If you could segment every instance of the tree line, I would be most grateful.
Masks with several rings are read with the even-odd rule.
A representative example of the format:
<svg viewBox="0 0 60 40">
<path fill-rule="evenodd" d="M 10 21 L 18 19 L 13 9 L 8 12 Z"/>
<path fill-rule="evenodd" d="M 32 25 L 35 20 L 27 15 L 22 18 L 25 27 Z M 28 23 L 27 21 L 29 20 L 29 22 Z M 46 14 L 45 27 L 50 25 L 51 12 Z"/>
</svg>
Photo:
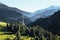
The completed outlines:
<svg viewBox="0 0 60 40">
<path fill-rule="evenodd" d="M 13 40 L 23 40 L 19 37 L 23 36 L 27 36 L 27 38 L 31 37 L 31 40 L 57 40 L 57 34 L 53 34 L 53 33 L 47 30 L 45 30 L 41 27 L 37 25 L 32 27 L 29 27 L 25 25 L 22 25 L 22 23 L 15 23 L 17 24 L 12 24 L 8 25 L 7 23 L 7 29 L 15 34 L 16 34 L 16 38 Z M 33 38 L 35 39 L 32 39 Z"/>
</svg>

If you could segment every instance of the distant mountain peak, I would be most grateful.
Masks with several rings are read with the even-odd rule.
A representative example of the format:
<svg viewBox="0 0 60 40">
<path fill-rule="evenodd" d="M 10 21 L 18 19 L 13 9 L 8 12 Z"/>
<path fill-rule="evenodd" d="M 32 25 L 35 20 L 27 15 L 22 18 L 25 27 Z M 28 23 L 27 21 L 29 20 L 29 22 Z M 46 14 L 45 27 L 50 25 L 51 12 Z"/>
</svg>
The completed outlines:
<svg viewBox="0 0 60 40">
<path fill-rule="evenodd" d="M 15 19 L 18 19 L 18 22 L 23 20 L 20 19 L 22 19 L 22 15 L 24 15 L 24 23 L 27 24 L 31 22 L 33 22 L 33 20 L 30 20 L 32 19 L 28 16 L 31 15 L 30 13 L 26 12 L 14 7 L 10 7 L 2 3 L 0 3 L 0 21 L 9 22 L 9 23 L 13 23 L 17 20 Z"/>
<path fill-rule="evenodd" d="M 0 8 L 8 8 L 8 6 L 2 3 L 0 3 Z"/>
<path fill-rule="evenodd" d="M 1 3 L 0 2 L 0 6 L 7 6 L 5 4 Z"/>
<path fill-rule="evenodd" d="M 60 9 L 60 6 L 51 6 L 49 7 L 45 9 Z"/>
<path fill-rule="evenodd" d="M 37 10 L 37 11 L 33 13 L 33 17 L 30 17 L 35 20 L 39 18 L 43 18 L 48 17 L 52 15 L 59 10 L 60 10 L 60 6 L 51 6 L 49 7 L 41 10 Z"/>
<path fill-rule="evenodd" d="M 0 3 L 0 5 L 5 5 L 2 3 Z"/>
</svg>

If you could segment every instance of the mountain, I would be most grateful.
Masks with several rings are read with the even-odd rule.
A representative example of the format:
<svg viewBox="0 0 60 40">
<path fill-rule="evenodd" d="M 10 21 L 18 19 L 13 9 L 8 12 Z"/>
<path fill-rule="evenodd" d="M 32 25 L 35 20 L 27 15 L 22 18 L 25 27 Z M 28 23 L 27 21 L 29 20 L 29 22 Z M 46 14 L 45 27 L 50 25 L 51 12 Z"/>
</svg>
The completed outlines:
<svg viewBox="0 0 60 40">
<path fill-rule="evenodd" d="M 7 6 L 4 4 L 0 3 L 0 21 L 12 22 L 16 22 L 17 18 L 19 20 L 17 21 L 22 21 L 22 17 L 24 16 L 24 18 L 23 18 L 25 22 L 25 24 L 27 24 L 33 21 L 27 16 L 31 14 L 30 13 L 20 10 L 19 9 Z M 27 15 L 26 16 L 26 14 L 27 14 Z"/>
<path fill-rule="evenodd" d="M 45 18 L 50 16 L 54 14 L 54 12 L 58 11 L 59 9 L 60 11 L 60 7 L 58 6 L 52 6 L 41 10 L 39 10 L 33 13 L 33 16 L 31 17 L 34 21 L 35 20 L 39 18 Z"/>
<path fill-rule="evenodd" d="M 30 23 L 30 26 L 33 26 L 38 25 L 45 29 L 50 31 L 54 33 L 55 34 L 56 34 L 60 35 L 60 17 L 59 19 L 60 15 L 60 10 L 54 13 L 54 14 L 49 17 L 45 18 L 40 18 L 35 21 L 36 22 Z"/>
</svg>

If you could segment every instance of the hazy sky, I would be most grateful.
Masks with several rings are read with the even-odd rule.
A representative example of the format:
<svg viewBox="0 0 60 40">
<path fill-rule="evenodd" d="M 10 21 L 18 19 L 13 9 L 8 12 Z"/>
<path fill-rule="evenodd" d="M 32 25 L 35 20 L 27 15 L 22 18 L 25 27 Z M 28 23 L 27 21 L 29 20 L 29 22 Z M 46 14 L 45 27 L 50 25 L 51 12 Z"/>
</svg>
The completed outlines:
<svg viewBox="0 0 60 40">
<path fill-rule="evenodd" d="M 15 7 L 25 11 L 32 12 L 37 11 L 35 10 L 40 10 L 46 8 L 50 6 L 60 6 L 60 0 L 0 0 L 0 2 L 12 7 Z"/>
</svg>

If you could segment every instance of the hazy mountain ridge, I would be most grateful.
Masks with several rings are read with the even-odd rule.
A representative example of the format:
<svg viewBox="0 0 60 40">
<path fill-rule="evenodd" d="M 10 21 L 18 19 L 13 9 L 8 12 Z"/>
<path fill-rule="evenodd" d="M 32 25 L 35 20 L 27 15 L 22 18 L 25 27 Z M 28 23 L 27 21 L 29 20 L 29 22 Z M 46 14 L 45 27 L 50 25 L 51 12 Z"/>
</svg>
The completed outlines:
<svg viewBox="0 0 60 40">
<path fill-rule="evenodd" d="M 58 6 L 53 6 L 40 10 L 36 10 L 38 11 L 34 12 L 32 17 L 31 18 L 35 20 L 39 18 L 45 18 L 52 15 L 57 11 L 60 10 L 60 7 Z"/>
<path fill-rule="evenodd" d="M 35 22 L 30 24 L 30 26 L 33 26 L 38 25 L 44 28 L 45 29 L 50 31 L 56 34 L 56 33 L 60 35 L 60 30 L 59 32 L 60 28 L 60 17 L 59 19 L 60 15 L 60 10 L 54 13 L 54 14 L 47 18 L 40 18 L 35 21 Z"/>
<path fill-rule="evenodd" d="M 29 14 L 31 13 L 25 12 L 16 8 L 6 6 L 5 4 L 0 4 L 0 21 L 3 21 L 1 20 L 9 22 L 13 21 L 12 22 L 17 20 L 17 19 L 22 21 L 22 17 L 24 14 L 24 18 L 26 25 L 28 23 L 32 21 L 26 14 L 30 15 Z M 5 20 L 3 20 L 3 19 L 4 19 Z M 29 21 L 29 22 L 28 22 L 28 21 Z"/>
</svg>

